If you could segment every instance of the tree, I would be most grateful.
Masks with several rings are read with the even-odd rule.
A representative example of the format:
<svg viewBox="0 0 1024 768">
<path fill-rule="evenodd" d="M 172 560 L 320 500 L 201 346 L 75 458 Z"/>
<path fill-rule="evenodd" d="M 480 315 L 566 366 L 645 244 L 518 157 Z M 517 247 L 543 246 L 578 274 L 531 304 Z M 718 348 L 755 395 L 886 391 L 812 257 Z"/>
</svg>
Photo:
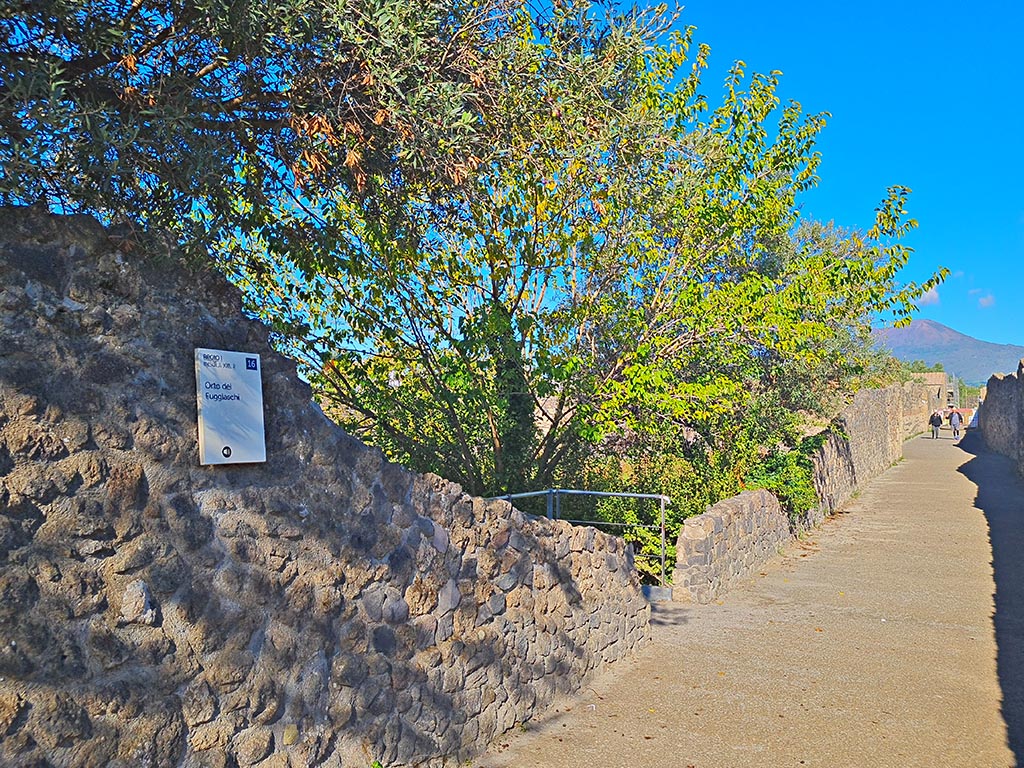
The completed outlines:
<svg viewBox="0 0 1024 768">
<path fill-rule="evenodd" d="M 820 391 L 859 366 L 850 356 L 871 312 L 890 310 L 905 317 L 921 287 L 898 287 L 895 275 L 910 253 L 897 240 L 909 224 L 901 218 L 907 191 L 896 188 L 880 208 L 877 227 L 864 236 L 814 224 L 797 231 L 796 195 L 813 183 L 818 158 L 812 147 L 826 116 L 803 116 L 798 103 L 783 107 L 777 127 L 767 123 L 778 108 L 777 75 L 753 76 L 745 92 L 742 64 L 728 79 L 726 102 L 709 114 L 697 92 L 707 50 L 702 46 L 690 62 L 692 30 L 659 44 L 660 16 L 595 19 L 586 7 L 560 4 L 543 24 L 522 14 L 513 19 L 497 119 L 486 124 L 500 149 L 461 190 L 441 200 L 420 200 L 409 228 L 399 232 L 379 230 L 358 203 L 340 195 L 328 215 L 349 234 L 333 251 L 334 271 L 278 291 L 297 266 L 279 265 L 270 281 L 251 269 L 238 277 L 276 317 L 288 306 L 316 386 L 346 426 L 403 462 L 455 478 L 477 493 L 498 493 L 547 484 L 575 473 L 575 461 L 611 435 L 680 435 L 696 432 L 705 451 L 720 451 L 739 478 L 762 444 L 787 435 L 788 422 L 767 435 L 743 415 L 774 403 L 772 413 L 784 413 L 812 376 L 827 374 Z"/>
<path fill-rule="evenodd" d="M 945 368 L 941 362 L 937 362 L 931 365 L 922 360 L 914 360 L 905 364 L 908 371 L 912 373 L 943 372 Z"/>
<path fill-rule="evenodd" d="M 665 19 L 645 14 L 600 19 L 586 3 L 553 5 L 549 17 L 538 19 L 522 11 L 509 21 L 514 33 L 503 46 L 501 99 L 484 126 L 499 149 L 460 190 L 441 199 L 421 199 L 403 229 L 383 231 L 352 197 L 339 194 L 328 212 L 335 230 L 349 233 L 337 243 L 329 264 L 311 283 L 296 262 L 273 259 L 247 267 L 237 277 L 276 318 L 290 311 L 291 326 L 317 386 L 349 429 L 382 446 L 392 456 L 421 469 L 440 472 L 481 493 L 552 481 L 556 468 L 580 449 L 574 421 L 575 362 L 560 314 L 571 304 L 590 256 L 628 222 L 615 223 L 604 214 L 602 199 L 640 170 L 636 159 L 664 148 L 662 114 L 649 106 L 653 89 L 665 88 L 670 71 L 648 72 L 650 45 Z"/>
<path fill-rule="evenodd" d="M 972 408 L 976 407 L 980 400 L 980 396 L 981 390 L 980 386 L 970 385 L 964 382 L 963 379 L 958 379 L 959 401 L 961 407 L 968 408 Z"/>
<path fill-rule="evenodd" d="M 896 276 L 911 254 L 899 239 L 916 223 L 905 218 L 906 188 L 893 187 L 877 211 L 876 225 L 865 235 L 812 223 L 799 224 L 796 196 L 813 183 L 819 158 L 812 148 L 826 116 L 802 116 L 798 103 L 785 106 L 774 132 L 767 122 L 778 107 L 776 74 L 752 77 L 748 90 L 742 92 L 743 66 L 740 62 L 729 76 L 725 100 L 705 121 L 688 127 L 705 137 L 704 151 L 689 164 L 664 166 L 662 174 L 646 173 L 654 188 L 642 211 L 635 211 L 636 196 L 617 200 L 627 214 L 644 222 L 618 250 L 619 257 L 594 268 L 585 294 L 595 307 L 588 313 L 593 322 L 581 326 L 586 346 L 612 351 L 597 367 L 613 374 L 602 378 L 588 422 L 609 431 L 625 426 L 639 433 L 652 423 L 660 433 L 669 425 L 700 430 L 706 440 L 735 441 L 721 419 L 735 426 L 743 422 L 735 417 L 764 389 L 780 391 L 780 373 L 813 370 L 819 375 L 829 373 L 828 362 L 847 361 L 816 388 L 839 385 L 844 370 L 855 370 L 863 364 L 850 356 L 862 349 L 872 315 L 888 312 L 902 322 L 912 310 L 914 298 L 932 284 L 900 286 Z"/>
<path fill-rule="evenodd" d="M 182 243 L 197 247 L 230 233 L 256 234 L 282 241 L 319 239 L 326 222 L 296 230 L 295 210 L 315 211 L 320 193 L 342 187 L 364 201 L 393 192 L 385 182 L 399 178 L 413 186 L 426 179 L 434 190 L 459 183 L 487 149 L 476 127 L 494 102 L 493 77 L 500 63 L 488 56 L 488 46 L 508 33 L 506 0 L 429 0 L 413 4 L 389 0 L 289 0 L 213 2 L 190 0 L 40 0 L 6 5 L 0 13 L 0 158 L 0 201 L 9 204 L 43 200 L 58 210 L 90 212 L 172 230 Z"/>
</svg>

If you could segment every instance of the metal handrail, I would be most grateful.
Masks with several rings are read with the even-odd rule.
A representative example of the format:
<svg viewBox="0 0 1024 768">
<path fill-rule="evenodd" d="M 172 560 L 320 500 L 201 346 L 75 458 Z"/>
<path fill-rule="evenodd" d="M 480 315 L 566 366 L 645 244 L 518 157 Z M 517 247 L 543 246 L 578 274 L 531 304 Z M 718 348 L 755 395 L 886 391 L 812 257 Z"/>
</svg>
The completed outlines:
<svg viewBox="0 0 1024 768">
<path fill-rule="evenodd" d="M 558 519 L 575 524 L 629 526 L 655 530 L 659 526 L 622 523 L 565 519 L 560 517 L 562 495 L 572 495 L 648 499 L 660 501 L 660 527 L 661 549 L 660 559 L 661 569 L 660 584 L 663 588 L 666 584 L 666 556 L 667 548 L 665 507 L 672 502 L 669 496 L 658 494 L 648 494 L 624 492 L 607 492 L 556 488 L 539 491 L 524 492 L 491 497 L 496 500 L 501 499 L 510 501 L 514 499 L 542 496 L 547 496 L 547 506 L 546 515 L 548 519 Z"/>
</svg>

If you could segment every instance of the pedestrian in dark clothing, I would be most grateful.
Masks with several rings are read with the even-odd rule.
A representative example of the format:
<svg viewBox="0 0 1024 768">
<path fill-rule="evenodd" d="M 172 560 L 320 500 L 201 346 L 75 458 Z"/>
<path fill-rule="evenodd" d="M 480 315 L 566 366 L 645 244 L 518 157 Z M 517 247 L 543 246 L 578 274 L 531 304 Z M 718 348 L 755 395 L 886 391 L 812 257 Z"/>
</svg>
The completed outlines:
<svg viewBox="0 0 1024 768">
<path fill-rule="evenodd" d="M 942 424 L 943 419 L 939 411 L 934 411 L 929 420 L 929 423 L 932 429 L 932 438 L 935 439 L 939 437 L 939 430 Z"/>
</svg>

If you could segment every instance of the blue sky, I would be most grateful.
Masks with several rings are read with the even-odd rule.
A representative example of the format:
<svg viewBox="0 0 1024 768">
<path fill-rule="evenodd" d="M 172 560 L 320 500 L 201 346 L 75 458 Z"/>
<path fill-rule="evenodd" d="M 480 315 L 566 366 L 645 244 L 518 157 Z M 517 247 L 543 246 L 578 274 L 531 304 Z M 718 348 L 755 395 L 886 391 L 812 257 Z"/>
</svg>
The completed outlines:
<svg viewBox="0 0 1024 768">
<path fill-rule="evenodd" d="M 888 186 L 899 183 L 913 189 L 907 211 L 920 225 L 905 241 L 916 250 L 901 277 L 921 283 L 941 265 L 951 270 L 950 278 L 922 303 L 917 317 L 932 319 L 987 342 L 1024 344 L 1024 70 L 1024 2 L 982 0 L 973 3 L 862 0 L 856 3 L 746 0 L 689 0 L 679 23 L 696 26 L 695 40 L 711 45 L 711 60 L 701 88 L 713 105 L 719 102 L 724 74 L 734 60 L 743 59 L 751 71 L 782 70 L 781 99 L 799 101 L 807 112 L 833 113 L 817 145 L 823 156 L 819 187 L 803 197 L 803 213 L 817 219 L 867 230 Z"/>
</svg>

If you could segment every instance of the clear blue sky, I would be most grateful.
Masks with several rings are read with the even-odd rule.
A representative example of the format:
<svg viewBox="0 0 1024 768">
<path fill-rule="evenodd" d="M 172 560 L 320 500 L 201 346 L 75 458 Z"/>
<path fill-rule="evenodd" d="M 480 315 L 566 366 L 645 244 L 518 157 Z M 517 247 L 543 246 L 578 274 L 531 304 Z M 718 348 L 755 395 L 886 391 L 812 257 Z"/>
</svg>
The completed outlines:
<svg viewBox="0 0 1024 768">
<path fill-rule="evenodd" d="M 920 225 L 905 241 L 916 250 L 902 276 L 919 283 L 942 265 L 952 274 L 922 305 L 917 317 L 932 319 L 987 342 L 1024 344 L 1024 70 L 1024 1 L 999 0 L 956 3 L 945 0 L 862 0 L 854 4 L 822 1 L 689 0 L 679 23 L 696 26 L 695 40 L 711 45 L 711 59 L 702 90 L 713 106 L 719 102 L 725 72 L 734 60 L 743 59 L 751 71 L 782 70 L 781 99 L 799 101 L 806 111 L 833 113 L 817 145 L 823 156 L 819 187 L 803 197 L 804 214 L 848 227 L 867 229 L 888 185 L 900 184 L 913 189 L 907 211 Z"/>
</svg>

